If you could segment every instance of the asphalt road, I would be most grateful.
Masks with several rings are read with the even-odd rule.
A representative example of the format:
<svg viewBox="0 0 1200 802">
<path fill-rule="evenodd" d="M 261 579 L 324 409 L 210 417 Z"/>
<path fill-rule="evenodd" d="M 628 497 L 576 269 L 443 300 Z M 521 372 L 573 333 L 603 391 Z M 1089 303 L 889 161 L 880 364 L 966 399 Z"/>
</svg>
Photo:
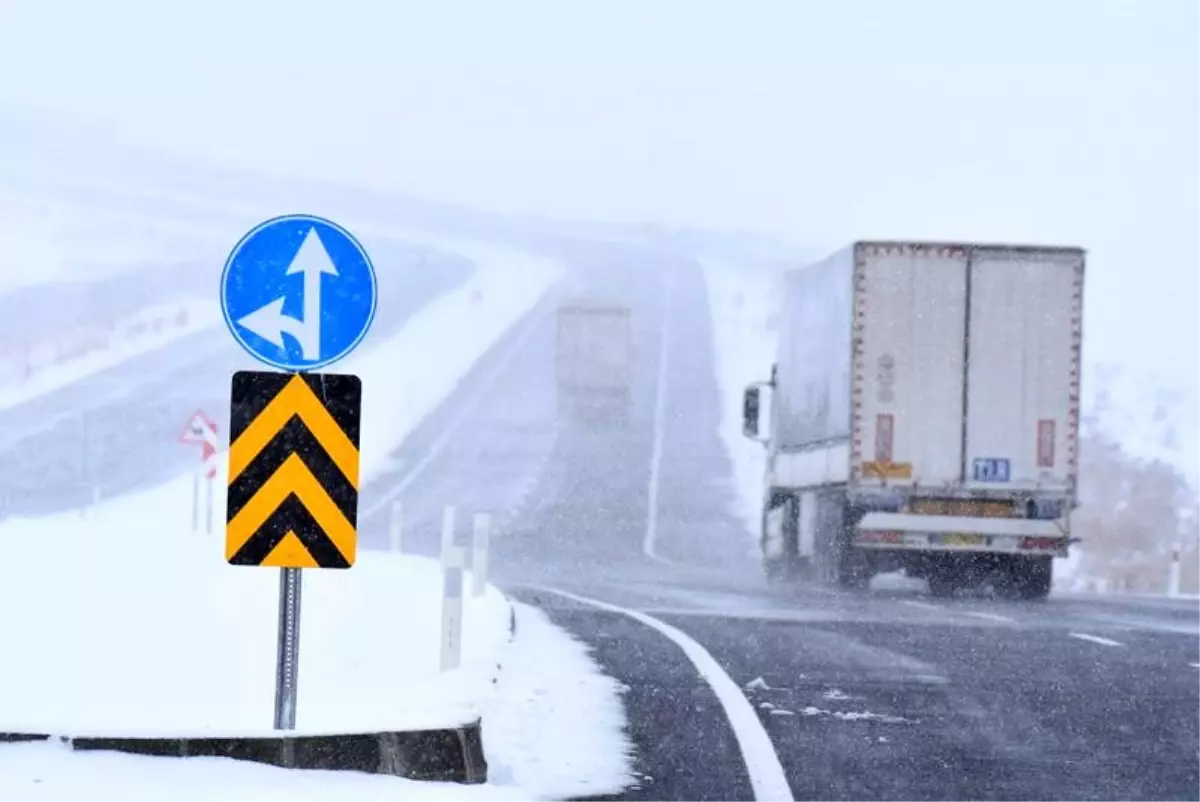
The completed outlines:
<svg viewBox="0 0 1200 802">
<path fill-rule="evenodd" d="M 614 799 L 826 799 L 1195 799 L 1200 795 L 1198 752 L 1200 609 L 1195 602 L 1053 596 L 1044 603 L 932 599 L 919 585 L 881 577 L 869 591 L 850 593 L 804 586 L 769 588 L 749 554 L 753 536 L 728 511 L 733 494 L 729 465 L 716 431 L 719 412 L 704 284 L 696 266 L 685 258 L 608 247 L 570 253 L 568 280 L 489 351 L 449 399 L 394 453 L 395 469 L 363 489 L 359 524 L 364 547 L 386 548 L 392 503 L 402 504 L 404 550 L 436 556 L 443 508 L 455 505 L 460 544 L 468 542 L 469 516 L 483 510 L 495 516 L 492 562 L 495 580 L 519 599 L 539 606 L 590 645 L 602 667 L 629 687 L 625 702 L 639 775 L 636 784 L 614 791 Z M 552 374 L 554 308 L 559 298 L 583 292 L 631 304 L 637 343 L 632 410 L 627 426 L 599 428 L 558 416 Z M 776 765 L 785 788 L 771 780 Z M 745 737 L 755 727 L 766 740 Z"/>
<path fill-rule="evenodd" d="M 149 486 L 197 464 L 199 450 L 179 444 L 177 437 L 194 410 L 201 409 L 218 422 L 225 437 L 229 412 L 229 379 L 236 369 L 259 369 L 261 365 L 241 351 L 221 323 L 20 405 L 0 410 L 0 513 L 11 516 L 38 515 L 76 509 L 95 500 Z M 13 321 L 22 309 L 46 309 L 41 325 L 51 325 L 108 302 L 119 311 L 183 297 L 212 297 L 216 303 L 221 265 L 180 264 L 167 267 L 156 266 L 94 284 L 46 285 L 20 290 L 0 299 L 0 307 L 11 308 Z M 380 286 L 380 300 L 371 338 L 386 336 L 431 300 L 463 282 L 474 268 L 466 259 L 448 253 L 417 258 L 426 251 L 404 241 L 378 239 L 369 243 Z M 60 295 L 72 301 L 61 306 L 52 302 Z"/>
</svg>

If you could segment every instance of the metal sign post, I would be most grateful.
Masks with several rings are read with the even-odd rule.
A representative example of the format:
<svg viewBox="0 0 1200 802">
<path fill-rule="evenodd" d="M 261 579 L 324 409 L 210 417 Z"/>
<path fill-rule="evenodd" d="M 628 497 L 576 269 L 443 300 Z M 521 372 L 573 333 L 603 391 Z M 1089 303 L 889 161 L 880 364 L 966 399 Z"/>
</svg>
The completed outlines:
<svg viewBox="0 0 1200 802">
<path fill-rule="evenodd" d="M 199 532 L 200 498 L 200 470 L 197 469 L 193 474 L 192 514 L 192 532 Z"/>
<path fill-rule="evenodd" d="M 280 574 L 279 618 L 278 633 L 274 725 L 277 730 L 295 730 L 299 650 L 302 577 L 300 568 L 281 568 Z"/>
<path fill-rule="evenodd" d="M 206 486 L 205 523 L 205 531 L 206 535 L 212 535 L 214 513 L 213 506 L 213 484 L 215 476 L 215 472 L 210 470 L 206 472 L 206 478 L 205 482 Z"/>
<path fill-rule="evenodd" d="M 222 278 L 221 303 L 226 324 L 237 342 L 251 355 L 285 373 L 240 371 L 232 378 L 225 558 L 232 565 L 280 568 L 274 727 L 285 732 L 296 728 L 303 568 L 350 568 L 356 556 L 361 384 L 356 376 L 312 373 L 346 356 L 361 342 L 376 315 L 377 291 L 374 268 L 364 249 L 349 232 L 329 220 L 308 215 L 291 215 L 270 219 L 251 230 L 237 243 L 226 262 Z"/>
</svg>

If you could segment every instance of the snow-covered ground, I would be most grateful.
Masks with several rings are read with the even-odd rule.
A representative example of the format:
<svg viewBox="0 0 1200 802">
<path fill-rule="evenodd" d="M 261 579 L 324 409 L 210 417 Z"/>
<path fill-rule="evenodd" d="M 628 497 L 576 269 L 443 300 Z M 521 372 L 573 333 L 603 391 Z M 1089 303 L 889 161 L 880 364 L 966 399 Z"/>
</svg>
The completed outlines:
<svg viewBox="0 0 1200 802">
<path fill-rule="evenodd" d="M 0 292 L 22 286 L 55 282 L 102 279 L 156 261 L 168 262 L 186 258 L 209 258 L 218 266 L 230 244 L 223 241 L 232 233 L 211 222 L 184 222 L 161 215 L 123 209 L 117 204 L 107 205 L 73 197 L 52 187 L 15 188 L 0 178 Z"/>
<path fill-rule="evenodd" d="M 44 800 L 198 800 L 202 799 L 305 800 L 550 800 L 614 793 L 631 784 L 632 750 L 624 731 L 626 720 L 619 698 L 621 686 L 597 668 L 584 645 L 553 623 L 538 609 L 515 603 L 517 626 L 514 637 L 497 648 L 498 683 L 480 699 L 485 752 L 489 763 L 489 782 L 478 786 L 438 784 L 350 772 L 295 771 L 221 758 L 155 758 L 102 752 L 76 753 L 55 742 L 0 745 L 0 799 Z M 401 673 L 394 680 L 397 685 L 408 679 Z M 302 674 L 302 697 L 306 687 L 307 674 Z"/>
<path fill-rule="evenodd" d="M 0 796 L 95 798 L 96 785 L 121 798 L 217 797 L 299 798 L 552 798 L 617 790 L 628 782 L 629 751 L 616 684 L 602 675 L 582 645 L 529 607 L 519 611 L 517 637 L 510 639 L 510 603 L 494 588 L 466 600 L 463 666 L 445 674 L 438 670 L 440 571 L 436 561 L 363 551 L 350 571 L 309 571 L 305 576 L 297 721 L 299 732 L 445 727 L 484 715 L 486 747 L 494 781 L 484 788 L 444 789 L 387 778 L 295 773 L 219 760 L 166 760 L 110 755 L 76 755 L 49 744 L 0 747 Z M 0 729 L 84 733 L 199 734 L 269 732 L 273 697 L 278 572 L 225 565 L 222 537 L 191 533 L 192 477 L 184 474 L 148 491 L 114 498 L 77 515 L 5 522 L 0 531 L 11 555 L 0 568 L 0 640 L 9 659 L 0 662 Z M 363 483 L 387 467 L 388 453 L 453 390 L 458 380 L 493 342 L 543 296 L 560 275 L 558 266 L 546 260 L 479 243 L 439 243 L 476 261 L 478 268 L 464 285 L 420 310 L 403 329 L 385 338 L 368 339 L 337 370 L 361 376 L 364 388 L 361 448 Z M 223 510 L 224 462 L 221 458 L 214 507 Z"/>
<path fill-rule="evenodd" d="M 0 537 L 15 544 L 22 557 L 4 561 L 0 593 L 6 610 L 27 607 L 30 597 L 55 600 L 39 615 L 5 622 L 3 641 L 22 653 L 46 655 L 25 665 L 40 673 L 55 665 L 63 676 L 42 685 L 47 697 L 27 688 L 37 675 L 19 675 L 0 683 L 0 694 L 21 689 L 16 698 L 0 705 L 0 717 L 27 728 L 39 723 L 32 713 L 59 708 L 62 723 L 54 716 L 41 725 L 75 730 L 123 719 L 117 714 L 147 689 L 148 676 L 180 677 L 188 688 L 193 681 L 212 689 L 212 696 L 197 692 L 179 698 L 179 709 L 161 702 L 133 706 L 123 717 L 136 728 L 204 726 L 238 730 L 269 722 L 270 693 L 254 704 L 254 666 L 264 665 L 263 680 L 270 682 L 275 572 L 224 566 L 220 538 L 194 543 L 177 533 L 190 529 L 194 478 L 187 473 L 146 491 L 117 497 L 88 510 L 87 515 L 11 521 L 0 527 Z M 420 311 L 409 324 L 385 340 L 371 342 L 338 366 L 363 378 L 364 394 L 361 440 L 361 474 L 364 484 L 386 466 L 389 452 L 435 407 L 488 346 L 544 293 L 557 276 L 557 266 L 541 259 L 478 247 L 471 254 L 480 260 L 478 270 L 464 285 Z M 396 693 L 397 708 L 381 710 L 372 702 L 371 670 L 392 677 L 399 653 L 388 652 L 389 631 L 421 643 L 423 633 L 397 629 L 406 598 L 385 592 L 387 577 L 406 570 L 413 588 L 436 586 L 436 573 L 378 564 L 391 558 L 367 555 L 349 572 L 313 572 L 304 592 L 311 612 L 305 620 L 301 646 L 314 654 L 309 683 L 313 690 L 301 697 L 298 720 L 303 727 L 360 726 L 352 717 L 379 714 L 410 728 L 436 726 L 435 717 L 444 713 L 452 724 L 473 712 L 452 703 L 473 697 L 461 688 L 436 691 L 409 682 L 412 695 Z M 362 622 L 347 627 L 363 610 L 377 608 L 389 611 L 372 624 L 383 652 L 359 665 L 363 681 L 321 691 L 322 661 L 331 661 L 329 676 L 345 678 L 344 661 L 360 660 L 338 638 L 359 636 Z M 140 664 L 146 670 L 119 670 L 148 631 L 155 634 L 156 654 L 169 662 L 158 666 L 147 655 Z M 224 667 L 198 661 L 190 642 L 205 649 L 224 641 Z M 47 651 L 44 631 L 72 632 L 73 621 L 83 628 Z M 214 497 L 216 511 L 224 508 L 225 463 L 221 457 Z M 473 676 L 476 682 L 491 682 L 491 670 L 485 665 Z M 97 662 L 96 670 L 84 673 L 74 670 L 82 662 Z M 80 609 L 57 600 L 92 599 Z M 84 700 L 95 698 L 98 710 L 89 709 Z M 82 683 L 72 694 L 71 677 Z M 130 578 L 119 582 L 125 564 Z M 350 701 L 361 692 L 360 708 Z M 122 677 L 129 695 L 120 692 Z"/>
<path fill-rule="evenodd" d="M 34 537 L 0 530 L 12 558 L 0 566 L 0 605 L 11 613 L 0 620 L 0 639 L 8 656 L 0 670 L 0 730 L 74 734 L 109 733 L 196 735 L 266 732 L 272 726 L 278 571 L 226 566 L 222 538 L 191 535 L 183 525 L 150 524 L 110 530 L 70 517 Z M 350 571 L 308 571 L 304 578 L 298 730 L 305 733 L 436 728 L 466 723 L 479 714 L 478 703 L 497 672 L 497 651 L 508 638 L 508 602 L 493 588 L 480 598 L 466 597 L 463 666 L 442 676 L 438 670 L 440 574 L 437 562 L 400 555 L 366 553 Z"/>
<path fill-rule="evenodd" d="M 198 757 L 182 759 L 147 757 L 107 752 L 75 753 L 56 743 L 0 745 L 0 799 L 23 800 L 272 800 L 464 800 L 527 800 L 535 797 L 522 789 L 491 784 L 475 786 L 431 783 L 353 772 L 319 771 L 293 771 L 234 759 Z"/>
</svg>

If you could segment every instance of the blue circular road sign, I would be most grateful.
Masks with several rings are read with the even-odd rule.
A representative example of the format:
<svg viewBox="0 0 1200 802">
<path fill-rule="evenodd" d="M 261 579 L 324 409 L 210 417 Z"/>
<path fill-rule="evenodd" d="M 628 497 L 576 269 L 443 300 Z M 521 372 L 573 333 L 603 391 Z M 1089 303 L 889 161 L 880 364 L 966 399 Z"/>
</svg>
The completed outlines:
<svg viewBox="0 0 1200 802">
<path fill-rule="evenodd" d="M 221 287 L 221 302 L 225 321 L 237 342 L 249 353 L 266 364 L 288 371 L 317 370 L 346 356 L 362 341 L 374 318 L 378 300 L 375 270 L 365 249 L 348 231 L 331 221 L 316 216 L 297 214 L 273 218 L 256 226 L 235 245 L 224 266 Z"/>
</svg>

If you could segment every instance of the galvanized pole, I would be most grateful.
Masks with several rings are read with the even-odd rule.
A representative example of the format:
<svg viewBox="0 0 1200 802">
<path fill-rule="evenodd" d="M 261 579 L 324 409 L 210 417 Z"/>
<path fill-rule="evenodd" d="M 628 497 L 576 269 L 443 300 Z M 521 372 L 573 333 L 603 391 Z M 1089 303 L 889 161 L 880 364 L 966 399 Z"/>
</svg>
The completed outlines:
<svg viewBox="0 0 1200 802">
<path fill-rule="evenodd" d="M 196 470 L 193 475 L 192 532 L 199 532 L 200 496 L 200 470 Z"/>
<path fill-rule="evenodd" d="M 274 726 L 276 730 L 295 730 L 296 719 L 299 644 L 301 599 L 301 568 L 282 568 L 280 574 L 279 616 Z"/>
<path fill-rule="evenodd" d="M 205 509 L 206 535 L 212 535 L 214 513 L 213 504 L 213 498 L 214 492 L 213 487 L 214 481 L 214 477 L 206 473 L 205 483 L 206 487 L 206 505 Z"/>
</svg>

